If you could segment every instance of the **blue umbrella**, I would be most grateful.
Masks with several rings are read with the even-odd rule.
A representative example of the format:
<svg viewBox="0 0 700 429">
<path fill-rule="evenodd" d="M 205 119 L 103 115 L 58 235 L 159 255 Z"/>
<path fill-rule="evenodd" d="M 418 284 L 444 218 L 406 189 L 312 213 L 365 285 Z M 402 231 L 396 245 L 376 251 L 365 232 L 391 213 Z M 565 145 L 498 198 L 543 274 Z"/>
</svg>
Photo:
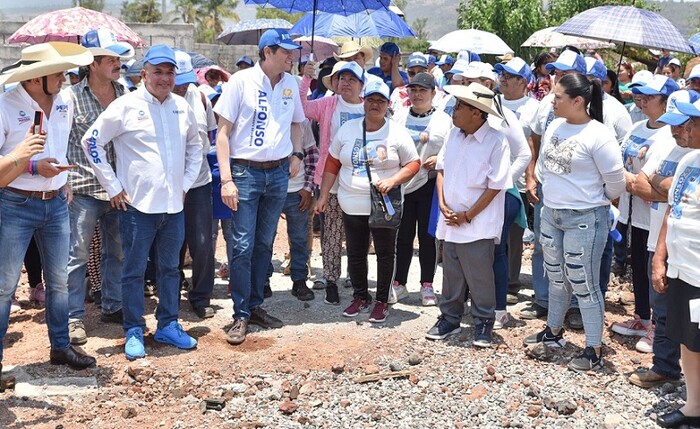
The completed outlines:
<svg viewBox="0 0 700 429">
<path fill-rule="evenodd" d="M 269 29 L 290 29 L 293 24 L 283 19 L 254 19 L 241 21 L 224 29 L 221 34 L 216 39 L 227 45 L 257 45 L 263 32 Z"/>
<path fill-rule="evenodd" d="M 694 53 L 688 42 L 676 27 L 667 19 L 653 12 L 630 6 L 599 6 L 585 11 L 571 18 L 554 30 L 560 33 L 597 39 L 612 42 L 618 42 L 623 44 L 623 51 L 626 44 L 650 48 L 665 49 L 679 52 Z"/>
<path fill-rule="evenodd" d="M 688 41 L 691 46 L 694 50 L 694 52 L 696 55 L 700 54 L 700 33 L 696 33 L 688 39 Z"/>
<path fill-rule="evenodd" d="M 358 38 L 373 37 L 378 38 L 397 37 L 395 38 L 416 37 L 414 31 L 394 12 L 383 9 L 371 11 L 365 11 L 347 16 L 325 13 L 318 13 L 313 27 L 314 17 L 312 13 L 308 13 L 291 28 L 290 33 L 310 36 L 314 29 L 316 35 L 324 37 L 337 37 L 342 36 Z"/>
</svg>

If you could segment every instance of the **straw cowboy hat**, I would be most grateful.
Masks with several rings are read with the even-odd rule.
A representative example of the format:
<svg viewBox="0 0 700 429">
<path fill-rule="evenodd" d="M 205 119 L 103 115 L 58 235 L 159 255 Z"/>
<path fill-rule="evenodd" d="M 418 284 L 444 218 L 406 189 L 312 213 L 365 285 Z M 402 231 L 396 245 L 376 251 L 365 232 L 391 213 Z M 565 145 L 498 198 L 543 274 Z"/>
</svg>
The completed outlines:
<svg viewBox="0 0 700 429">
<path fill-rule="evenodd" d="M 331 89 L 331 78 L 345 65 L 349 63 L 345 61 L 339 61 L 333 66 L 332 71 L 329 75 L 323 76 L 322 81 L 324 85 L 327 89 Z"/>
<path fill-rule="evenodd" d="M 0 70 L 0 85 L 4 84 L 24 81 L 66 71 L 73 68 L 91 64 L 94 59 L 93 54 L 86 48 L 74 43 L 60 42 L 50 42 L 30 46 L 22 50 L 21 59 L 17 62 Z"/>
<path fill-rule="evenodd" d="M 457 99 L 474 107 L 482 111 L 502 119 L 503 115 L 497 111 L 497 107 L 494 101 L 495 95 L 493 91 L 482 85 L 474 82 L 468 86 L 458 85 L 445 85 L 444 90 L 450 94 L 454 95 Z"/>
<path fill-rule="evenodd" d="M 334 57 L 338 60 L 345 60 L 353 56 L 359 52 L 364 54 L 365 62 L 368 63 L 370 62 L 373 56 L 372 49 L 367 46 L 360 46 L 357 42 L 353 41 L 348 41 L 342 45 L 341 50 L 339 54 L 334 53 Z"/>
</svg>

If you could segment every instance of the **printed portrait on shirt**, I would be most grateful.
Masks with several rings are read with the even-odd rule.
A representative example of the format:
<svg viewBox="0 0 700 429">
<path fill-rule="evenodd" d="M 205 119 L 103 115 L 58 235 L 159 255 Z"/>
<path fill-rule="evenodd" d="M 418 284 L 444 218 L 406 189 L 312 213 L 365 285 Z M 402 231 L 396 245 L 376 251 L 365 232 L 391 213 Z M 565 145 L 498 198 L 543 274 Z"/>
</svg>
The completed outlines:
<svg viewBox="0 0 700 429">
<path fill-rule="evenodd" d="M 652 142 L 647 139 L 633 135 L 630 136 L 623 146 L 623 158 L 624 168 L 629 172 L 638 171 L 641 167 L 641 162 L 645 157 L 648 150 Z"/>
<path fill-rule="evenodd" d="M 678 163 L 677 161 L 668 160 L 664 160 L 655 171 L 655 174 L 661 177 L 672 177 L 675 173 Z M 658 211 L 659 205 L 659 201 L 651 202 L 651 208 Z"/>
<path fill-rule="evenodd" d="M 683 172 L 679 174 L 675 187 L 672 191 L 672 208 L 669 216 L 675 219 L 682 219 L 684 207 L 688 205 L 692 201 L 695 205 L 700 198 L 698 184 L 700 180 L 700 168 L 688 166 Z"/>
<path fill-rule="evenodd" d="M 356 139 L 353 148 L 352 154 L 353 176 L 367 176 L 365 162 L 368 159 L 371 166 L 375 167 L 380 166 L 388 160 L 389 154 L 386 140 L 371 140 L 367 141 L 366 150 L 363 147 L 363 143 L 362 139 Z"/>
<path fill-rule="evenodd" d="M 572 160 L 575 149 L 580 144 L 575 137 L 562 140 L 558 135 L 554 134 L 551 138 L 551 143 L 543 147 L 542 154 L 545 166 L 554 173 L 562 175 L 567 175 L 571 173 L 572 169 Z"/>
<path fill-rule="evenodd" d="M 415 124 L 410 125 L 406 124 L 405 126 L 412 138 L 417 147 L 419 143 L 423 143 L 427 142 L 428 138 L 428 129 L 427 125 L 423 124 L 419 125 Z"/>
</svg>

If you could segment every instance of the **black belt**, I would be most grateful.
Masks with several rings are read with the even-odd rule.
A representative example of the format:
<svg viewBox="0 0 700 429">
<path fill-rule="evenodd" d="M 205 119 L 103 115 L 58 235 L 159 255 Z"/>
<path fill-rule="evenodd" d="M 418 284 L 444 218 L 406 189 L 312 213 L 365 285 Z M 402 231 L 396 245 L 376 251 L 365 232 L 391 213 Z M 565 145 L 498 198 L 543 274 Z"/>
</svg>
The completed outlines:
<svg viewBox="0 0 700 429">
<path fill-rule="evenodd" d="M 251 168 L 266 170 L 278 167 L 282 165 L 289 160 L 287 157 L 281 159 L 273 161 L 265 161 L 261 162 L 242 159 L 231 158 L 231 163 L 241 165 Z"/>
<path fill-rule="evenodd" d="M 59 190 L 49 191 L 30 191 L 18 189 L 10 187 L 6 187 L 7 190 L 14 193 L 31 198 L 43 200 L 49 200 L 54 198 L 58 196 L 60 191 Z"/>
</svg>

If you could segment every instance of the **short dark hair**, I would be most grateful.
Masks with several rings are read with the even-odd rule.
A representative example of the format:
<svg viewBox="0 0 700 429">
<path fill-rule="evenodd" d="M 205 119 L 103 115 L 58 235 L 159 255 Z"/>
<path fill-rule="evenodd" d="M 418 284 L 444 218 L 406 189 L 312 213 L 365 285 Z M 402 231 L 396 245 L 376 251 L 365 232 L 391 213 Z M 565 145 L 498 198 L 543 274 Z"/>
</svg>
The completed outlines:
<svg viewBox="0 0 700 429">
<path fill-rule="evenodd" d="M 272 46 L 268 46 L 274 55 L 276 53 L 279 48 L 279 45 L 270 45 Z M 263 48 L 259 50 L 259 57 L 261 61 L 264 61 L 265 59 L 264 48 Z"/>
</svg>

